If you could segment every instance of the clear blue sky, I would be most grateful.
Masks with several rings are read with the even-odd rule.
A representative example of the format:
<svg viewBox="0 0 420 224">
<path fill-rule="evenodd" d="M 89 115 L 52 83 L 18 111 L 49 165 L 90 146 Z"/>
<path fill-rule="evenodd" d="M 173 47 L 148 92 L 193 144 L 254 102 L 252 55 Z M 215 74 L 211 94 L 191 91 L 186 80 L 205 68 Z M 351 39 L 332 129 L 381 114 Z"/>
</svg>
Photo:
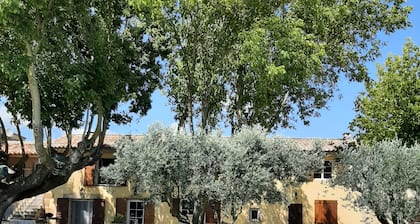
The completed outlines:
<svg viewBox="0 0 420 224">
<path fill-rule="evenodd" d="M 326 138 L 341 138 L 343 133 L 348 131 L 349 122 L 355 117 L 354 106 L 354 102 L 359 92 L 364 91 L 364 86 L 359 83 L 352 82 L 342 79 L 339 83 L 340 92 L 336 95 L 341 94 L 341 99 L 337 97 L 328 104 L 329 108 L 322 110 L 320 117 L 310 119 L 311 123 L 310 126 L 304 126 L 301 122 L 297 123 L 295 129 L 279 129 L 275 134 L 287 137 L 303 137 Z M 401 54 L 403 46 L 407 38 L 411 38 L 415 44 L 420 45 L 420 0 L 408 0 L 406 4 L 415 6 L 409 18 L 412 23 L 412 27 L 405 30 L 400 30 L 390 36 L 382 35 L 378 37 L 387 42 L 387 45 L 381 49 L 381 56 L 374 62 L 367 64 L 369 71 L 371 77 L 376 77 L 376 63 L 383 63 L 388 54 Z M 127 125 L 121 126 L 112 124 L 108 133 L 133 134 L 141 134 L 146 132 L 148 127 L 155 122 L 159 121 L 168 127 L 176 123 L 173 119 L 174 115 L 171 111 L 166 98 L 162 96 L 160 92 L 156 91 L 153 95 L 152 100 L 152 107 L 147 116 L 141 118 L 135 117 L 132 123 Z M 32 139 L 32 133 L 25 128 L 22 134 L 30 140 Z M 55 132 L 53 138 L 59 137 L 64 134 L 60 132 Z M 5 113 L 4 107 L 0 107 L 0 114 Z M 12 129 L 9 125 L 11 123 L 6 120 L 7 126 Z"/>
<path fill-rule="evenodd" d="M 339 83 L 340 92 L 336 95 L 341 94 L 342 98 L 340 99 L 337 97 L 328 104 L 329 108 L 321 111 L 320 117 L 310 119 L 311 123 L 310 126 L 306 126 L 301 122 L 297 123 L 295 129 L 279 129 L 275 134 L 287 137 L 304 137 L 327 138 L 341 138 L 343 133 L 349 131 L 348 126 L 351 121 L 355 116 L 354 107 L 354 102 L 359 92 L 364 91 L 363 84 L 352 82 L 342 79 Z M 420 45 L 420 0 L 408 0 L 406 4 L 414 7 L 409 19 L 412 23 L 412 27 L 404 30 L 400 30 L 388 36 L 384 35 L 379 36 L 380 39 L 387 41 L 387 45 L 381 49 L 381 56 L 374 62 L 367 64 L 370 76 L 376 78 L 376 64 L 379 63 L 383 64 L 386 57 L 390 54 L 401 54 L 403 46 L 407 38 L 411 38 L 416 45 Z M 168 126 L 174 124 L 173 115 L 167 102 L 166 98 L 162 96 L 160 92 L 155 92 L 152 99 L 153 101 L 152 108 L 146 117 L 134 119 L 130 125 L 122 126 L 118 126 L 112 125 L 110 131 L 114 133 L 127 133 L 131 134 L 142 133 L 146 131 L 148 126 L 158 121 Z"/>
</svg>

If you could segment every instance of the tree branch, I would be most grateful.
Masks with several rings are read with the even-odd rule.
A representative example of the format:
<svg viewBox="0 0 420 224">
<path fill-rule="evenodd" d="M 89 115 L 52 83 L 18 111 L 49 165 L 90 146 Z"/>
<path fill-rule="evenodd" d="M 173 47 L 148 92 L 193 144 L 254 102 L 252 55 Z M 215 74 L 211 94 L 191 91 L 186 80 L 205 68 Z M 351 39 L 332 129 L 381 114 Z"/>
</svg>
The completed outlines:
<svg viewBox="0 0 420 224">
<path fill-rule="evenodd" d="M 46 151 L 43 144 L 43 133 L 41 113 L 41 104 L 40 93 L 37 79 L 35 73 L 35 65 L 34 63 L 37 47 L 35 47 L 35 51 L 33 53 L 32 44 L 26 41 L 25 46 L 26 44 L 26 53 L 28 57 L 32 60 L 27 70 L 27 75 L 29 86 L 31 98 L 32 106 L 32 125 L 34 137 L 35 145 L 36 152 L 40 159 L 41 163 L 45 164 L 48 168 L 53 169 L 54 167 L 54 163 Z"/>
<path fill-rule="evenodd" d="M 1 117 L 0 118 L 0 124 L 2 132 L 0 138 L 0 147 L 2 147 L 2 140 L 4 140 L 5 144 L 5 151 L 7 155 L 8 153 L 8 142 L 5 126 L 3 121 Z"/>
</svg>

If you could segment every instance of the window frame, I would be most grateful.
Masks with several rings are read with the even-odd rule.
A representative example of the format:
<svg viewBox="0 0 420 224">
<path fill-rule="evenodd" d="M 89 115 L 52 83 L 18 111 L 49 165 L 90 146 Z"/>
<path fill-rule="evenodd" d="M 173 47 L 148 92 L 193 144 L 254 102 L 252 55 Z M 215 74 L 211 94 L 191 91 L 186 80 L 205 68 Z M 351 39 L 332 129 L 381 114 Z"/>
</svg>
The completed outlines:
<svg viewBox="0 0 420 224">
<path fill-rule="evenodd" d="M 88 213 L 89 221 L 92 222 L 93 220 L 93 212 L 94 200 L 92 199 L 71 199 L 70 202 L 70 206 L 69 213 L 70 211 L 70 216 L 69 218 L 71 222 L 73 222 L 75 218 L 81 215 L 79 212 L 82 212 L 78 209 L 74 210 L 75 208 L 73 207 L 77 204 L 75 203 L 86 203 L 89 210 Z"/>
<path fill-rule="evenodd" d="M 187 216 L 188 217 L 193 216 L 194 209 L 194 205 L 192 201 L 187 199 L 181 199 L 180 202 L 180 213 Z M 187 203 L 188 207 L 185 206 Z M 186 211 L 185 213 L 183 212 Z"/>
<path fill-rule="evenodd" d="M 144 224 L 145 220 L 145 208 L 146 204 L 144 200 L 132 199 L 128 199 L 127 202 L 126 220 L 126 223 L 129 224 L 130 222 L 131 215 L 130 212 L 131 208 L 131 204 L 132 202 L 137 203 L 142 203 L 142 221 L 141 223 L 136 223 L 139 224 Z M 135 211 L 137 212 L 139 209 L 136 208 Z M 136 220 L 138 218 L 137 215 L 135 216 Z"/>
<path fill-rule="evenodd" d="M 107 167 L 115 162 L 115 158 L 101 158 L 97 161 L 97 165 L 98 169 L 96 169 L 94 180 L 94 185 L 101 186 L 108 186 L 113 184 L 111 183 L 107 183 L 103 177 L 101 177 L 101 168 Z M 108 164 L 105 167 L 104 165 L 104 161 L 107 161 Z M 123 184 L 119 184 L 120 187 Z"/>
<path fill-rule="evenodd" d="M 84 185 L 89 187 L 102 186 L 122 187 L 127 186 L 127 181 L 123 181 L 116 183 L 112 182 L 108 182 L 102 177 L 101 176 L 101 168 L 106 167 L 114 163 L 115 162 L 115 158 L 100 158 L 100 159 L 93 164 L 93 165 L 85 167 L 84 170 L 84 175 L 85 181 Z M 88 167 L 91 167 L 88 172 L 87 169 Z"/>
<path fill-rule="evenodd" d="M 248 211 L 248 221 L 252 223 L 258 222 L 262 221 L 261 220 L 260 208 L 249 208 Z M 256 212 L 256 216 L 258 217 L 254 218 L 253 217 L 253 212 Z"/>
<path fill-rule="evenodd" d="M 332 160 L 324 160 L 324 163 L 322 168 L 318 170 L 314 171 L 313 176 L 314 179 L 317 180 L 329 180 L 333 178 L 334 166 L 334 161 Z M 330 171 L 326 171 L 326 169 L 330 169 Z M 329 165 L 325 165 L 328 163 L 329 163 Z M 319 177 L 316 176 L 319 175 Z"/>
</svg>

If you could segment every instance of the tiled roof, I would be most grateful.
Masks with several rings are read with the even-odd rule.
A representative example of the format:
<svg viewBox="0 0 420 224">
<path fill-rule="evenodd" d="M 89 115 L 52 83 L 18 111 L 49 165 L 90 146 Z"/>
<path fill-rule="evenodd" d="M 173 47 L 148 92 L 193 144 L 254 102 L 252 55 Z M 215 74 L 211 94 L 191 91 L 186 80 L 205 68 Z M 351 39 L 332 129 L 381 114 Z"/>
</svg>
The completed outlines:
<svg viewBox="0 0 420 224">
<path fill-rule="evenodd" d="M 334 151 L 337 149 L 334 147 L 341 145 L 344 141 L 341 139 L 328 139 L 306 138 L 285 138 L 285 140 L 293 143 L 303 150 L 312 150 L 315 144 L 317 143 L 321 144 L 323 151 Z M 110 148 L 114 147 L 117 141 L 125 135 L 110 134 L 105 137 L 103 146 L 106 148 Z M 21 155 L 21 149 L 19 141 L 9 141 L 9 155 Z M 67 139 L 65 135 L 61 137 L 56 139 L 52 143 L 53 147 L 60 148 L 65 148 L 67 145 Z M 34 143 L 30 142 L 25 142 L 25 152 L 30 155 L 37 155 L 34 147 Z M 72 143 L 72 147 L 77 147 L 77 143 L 82 139 L 82 135 L 73 135 L 71 145 Z M 141 138 L 141 135 L 128 136 L 135 139 Z"/>
<path fill-rule="evenodd" d="M 107 148 L 111 148 L 115 145 L 116 141 L 125 135 L 114 135 L 110 134 L 105 136 L 103 147 Z M 9 146 L 9 155 L 21 155 L 21 148 L 20 143 L 21 142 L 12 140 L 14 141 L 9 140 L 8 142 Z M 67 140 L 66 136 L 62 136 L 62 137 L 56 139 L 52 141 L 52 146 L 56 148 L 65 148 L 67 145 Z M 29 155 L 36 155 L 36 151 L 33 142 L 26 142 L 25 140 L 24 144 L 25 148 L 25 152 Z M 72 136 L 72 147 L 77 147 L 77 143 L 81 141 L 82 135 L 77 135 L 77 134 Z M 140 137 L 137 135 L 131 137 L 135 138 Z"/>
<path fill-rule="evenodd" d="M 9 139 L 8 143 L 9 151 L 9 155 L 21 155 L 21 146 L 19 141 L 10 141 Z M 36 155 L 36 151 L 34 145 L 34 143 L 30 142 L 24 142 L 25 152 L 26 154 L 31 155 Z M 4 147 L 3 148 L 4 150 Z"/>
<path fill-rule="evenodd" d="M 300 148 L 303 150 L 310 150 L 314 149 L 315 144 L 319 143 L 322 147 L 322 150 L 327 152 L 334 151 L 336 150 L 336 146 L 342 145 L 343 141 L 342 139 L 330 139 L 310 138 L 286 138 L 287 141 L 290 141 L 294 143 Z"/>
<path fill-rule="evenodd" d="M 105 137 L 103 145 L 105 147 L 113 147 L 118 140 L 124 136 L 128 136 L 127 135 L 109 134 L 108 133 Z M 55 139 L 52 144 L 53 146 L 59 148 L 68 146 L 67 145 L 67 138 L 66 136 L 62 136 L 62 137 Z M 82 137 L 82 135 L 81 134 L 77 134 L 72 136 L 72 141 L 71 143 L 72 147 L 77 147 L 77 143 L 81 141 Z M 140 135 L 136 135 L 134 136 L 130 136 L 134 138 L 138 138 L 139 136 Z"/>
</svg>

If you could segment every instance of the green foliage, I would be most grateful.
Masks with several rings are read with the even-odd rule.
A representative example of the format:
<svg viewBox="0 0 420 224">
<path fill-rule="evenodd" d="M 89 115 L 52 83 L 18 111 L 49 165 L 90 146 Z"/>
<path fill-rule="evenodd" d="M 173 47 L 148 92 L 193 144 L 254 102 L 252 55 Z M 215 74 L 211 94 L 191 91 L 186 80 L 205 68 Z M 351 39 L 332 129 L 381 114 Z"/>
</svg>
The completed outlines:
<svg viewBox="0 0 420 224">
<path fill-rule="evenodd" d="M 410 25 L 406 18 L 412 7 L 405 6 L 403 1 L 390 1 L 386 0 L 370 1 L 365 0 L 357 1 L 304 0 L 294 1 L 232 1 L 228 0 L 210 1 L 183 0 L 185 1 L 157 1 L 149 5 L 150 1 L 132 1 L 141 10 L 151 11 L 162 20 L 162 24 L 172 39 L 173 53 L 169 60 L 169 68 L 164 80 L 167 93 L 181 127 L 189 124 L 191 132 L 197 126 L 206 131 L 211 130 L 223 121 L 232 128 L 232 132 L 239 130 L 241 126 L 258 124 L 270 131 L 280 127 L 293 127 L 296 120 L 301 120 L 308 125 L 311 116 L 319 116 L 319 110 L 326 107 L 328 102 L 335 94 L 340 73 L 344 75 L 350 80 L 363 81 L 369 80 L 364 62 L 375 60 L 379 53 L 379 47 L 384 43 L 376 38 L 379 32 L 390 33 Z"/>
<path fill-rule="evenodd" d="M 366 92 L 361 94 L 358 98 L 355 103 L 357 115 L 350 125 L 350 129 L 358 131 L 358 136 L 362 142 L 369 144 L 374 142 L 393 138 L 397 137 L 407 144 L 411 145 L 420 140 L 420 122 L 418 118 L 420 115 L 420 76 L 420 49 L 410 39 L 405 44 L 402 56 L 395 55 L 395 56 L 390 55 L 386 60 L 384 65 L 378 65 L 378 80 L 370 83 L 366 87 Z"/>
<path fill-rule="evenodd" d="M 119 213 L 117 213 L 114 217 L 112 223 L 124 223 L 126 221 L 125 216 Z"/>
<path fill-rule="evenodd" d="M 241 207 L 250 202 L 259 202 L 263 199 L 269 202 L 286 202 L 287 198 L 276 186 L 276 179 L 282 181 L 284 187 L 305 180 L 309 171 L 321 166 L 322 156 L 318 148 L 308 152 L 303 151 L 291 143 L 281 139 L 270 139 L 259 129 L 245 129 L 232 137 L 227 138 L 212 134 L 200 134 L 193 136 L 156 125 L 151 127 L 146 135 L 138 140 L 125 139 L 118 144 L 115 164 L 105 169 L 104 175 L 116 181 L 128 180 L 139 190 L 151 193 L 153 198 L 167 202 L 171 205 L 172 198 L 177 197 L 202 203 L 202 210 L 211 201 L 220 201 L 223 205 L 224 212 L 235 220 L 241 211 Z"/>
<path fill-rule="evenodd" d="M 7 97 L 8 101 L 6 105 L 9 111 L 20 116 L 23 120 L 31 121 L 32 114 L 28 84 L 26 73 L 29 65 L 34 65 L 43 103 L 42 108 L 42 115 L 43 125 L 49 127 L 54 124 L 65 130 L 79 127 L 84 111 L 91 110 L 95 114 L 102 114 L 108 120 L 112 120 L 119 123 L 129 121 L 126 115 L 117 113 L 117 104 L 122 101 L 131 101 L 130 111 L 144 115 L 151 106 L 150 95 L 159 84 L 160 66 L 155 60 L 159 56 L 164 57 L 165 53 L 164 45 L 150 21 L 143 20 L 137 16 L 135 11 L 131 10 L 124 1 L 115 1 L 109 4 L 102 1 L 79 2 L 57 1 L 52 7 L 51 2 L 25 2 L 11 1 L 10 5 L 2 7 L 2 12 L 7 17 L 1 25 L 0 40 L 1 51 L 0 62 L 0 86 L 9 88 L 1 88 L 1 95 Z M 35 55 L 28 56 L 28 43 L 32 43 L 32 51 Z"/>
<path fill-rule="evenodd" d="M 73 172 L 93 163 L 101 157 L 103 141 L 110 122 L 125 123 L 130 121 L 129 112 L 134 112 L 144 116 L 151 106 L 151 93 L 159 86 L 161 62 L 168 54 L 165 35 L 156 24 L 137 12 L 124 1 L 104 1 L 100 0 L 86 1 L 25 1 L 0 1 L 0 96 L 17 125 L 27 123 L 33 132 L 35 148 L 40 161 L 33 174 L 24 178 L 16 175 L 15 185 L 1 185 L 0 190 L 0 217 L 13 202 L 45 192 L 65 183 Z M 57 152 L 51 145 L 53 127 L 57 127 L 66 133 L 68 145 L 64 153 Z M 76 149 L 72 146 L 72 130 L 85 125 L 82 140 L 77 145 Z M 130 102 L 129 111 L 118 111 L 118 105 L 123 102 Z M 27 156 L 23 155 L 18 164 L 23 164 Z"/>
<path fill-rule="evenodd" d="M 411 147 L 404 146 L 400 140 L 394 140 L 390 141 L 384 141 L 375 143 L 370 146 L 362 145 L 359 147 L 346 148 L 342 150 L 339 156 L 341 159 L 340 167 L 337 171 L 333 184 L 342 185 L 353 191 L 359 192 L 361 194 L 349 195 L 354 201 L 357 206 L 371 209 L 376 215 L 378 219 L 381 223 L 388 223 L 387 219 L 391 220 L 394 224 L 412 221 L 420 212 L 419 206 L 420 200 L 420 178 L 418 174 L 420 169 L 420 145 L 415 144 Z"/>
</svg>

